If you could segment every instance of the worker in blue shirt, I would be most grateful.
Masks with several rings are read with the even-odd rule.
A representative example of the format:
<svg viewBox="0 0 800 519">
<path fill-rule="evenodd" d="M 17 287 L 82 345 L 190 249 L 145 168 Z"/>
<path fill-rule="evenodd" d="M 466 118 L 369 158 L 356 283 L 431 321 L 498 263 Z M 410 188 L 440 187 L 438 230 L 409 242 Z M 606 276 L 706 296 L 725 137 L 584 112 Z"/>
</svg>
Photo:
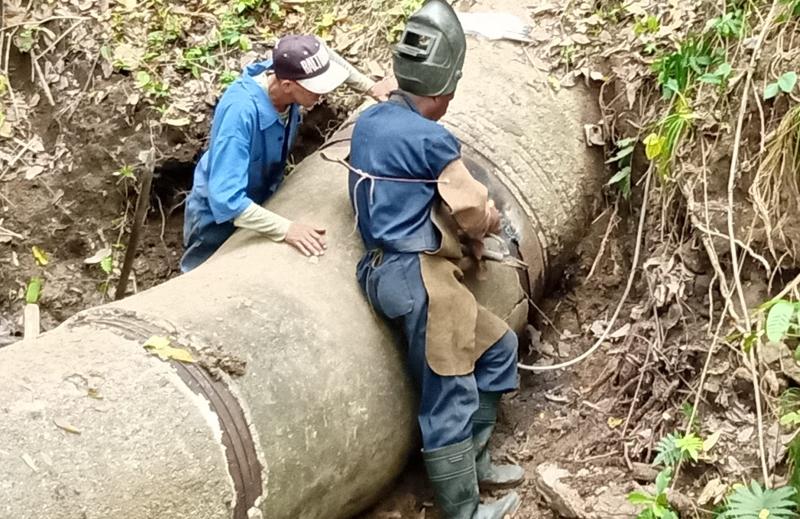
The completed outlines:
<svg viewBox="0 0 800 519">
<path fill-rule="evenodd" d="M 350 144 L 349 192 L 366 252 L 357 266 L 357 276 L 371 306 L 402 333 L 405 340 L 408 370 L 419 391 L 418 421 L 422 438 L 424 462 L 443 516 L 449 519 L 500 519 L 515 511 L 521 501 L 514 491 L 492 503 L 480 503 L 479 488 L 510 488 L 523 482 L 524 470 L 518 465 L 492 463 L 488 446 L 495 424 L 500 396 L 517 388 L 517 337 L 502 320 L 481 306 L 462 281 L 464 274 L 459 265 L 465 250 L 480 259 L 484 237 L 500 231 L 500 216 L 484 186 L 474 179 L 461 158 L 461 145 L 453 134 L 437 122 L 445 114 L 461 75 L 466 49 L 465 35 L 454 11 L 444 0 L 428 0 L 409 20 L 400 42 L 394 49 L 394 73 L 400 89 L 391 93 L 388 101 L 368 108 L 357 119 Z"/>
<path fill-rule="evenodd" d="M 326 248 L 325 230 L 319 226 L 290 221 L 262 207 L 263 203 L 275 193 L 284 178 L 284 169 L 301 121 L 300 107 L 311 108 L 325 95 L 344 83 L 377 99 L 383 99 L 390 88 L 391 80 L 378 83 L 371 81 L 317 38 L 310 35 L 293 35 L 280 38 L 270 59 L 247 66 L 240 78 L 231 84 L 221 98 L 215 110 L 208 148 L 196 166 L 192 189 L 186 200 L 184 227 L 184 253 L 180 264 L 182 272 L 188 272 L 209 258 L 237 228 L 251 229 L 272 240 L 286 242 L 307 256 L 323 254 Z"/>
</svg>

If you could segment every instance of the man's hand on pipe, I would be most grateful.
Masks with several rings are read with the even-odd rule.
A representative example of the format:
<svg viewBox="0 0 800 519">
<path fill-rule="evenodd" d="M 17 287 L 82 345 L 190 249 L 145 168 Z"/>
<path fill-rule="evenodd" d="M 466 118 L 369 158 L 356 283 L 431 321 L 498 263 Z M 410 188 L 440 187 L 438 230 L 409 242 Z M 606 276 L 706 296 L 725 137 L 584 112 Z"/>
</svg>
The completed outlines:
<svg viewBox="0 0 800 519">
<path fill-rule="evenodd" d="M 327 247 L 325 229 L 296 222 L 292 222 L 290 225 L 286 235 L 284 241 L 294 247 L 306 256 L 319 256 L 324 254 Z"/>
<path fill-rule="evenodd" d="M 377 101 L 386 101 L 390 93 L 398 88 L 398 83 L 396 79 L 392 74 L 375 83 L 367 92 L 368 95 Z"/>
</svg>

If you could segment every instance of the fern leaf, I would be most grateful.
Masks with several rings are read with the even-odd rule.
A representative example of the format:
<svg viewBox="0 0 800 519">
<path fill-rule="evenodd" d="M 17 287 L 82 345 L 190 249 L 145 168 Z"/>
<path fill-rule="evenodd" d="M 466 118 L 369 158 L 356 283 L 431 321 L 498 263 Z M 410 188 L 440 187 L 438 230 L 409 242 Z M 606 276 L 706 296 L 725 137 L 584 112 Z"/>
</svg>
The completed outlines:
<svg viewBox="0 0 800 519">
<path fill-rule="evenodd" d="M 690 433 L 685 436 L 681 437 L 676 440 L 676 445 L 680 450 L 682 455 L 687 456 L 696 462 L 698 459 L 700 453 L 703 449 L 703 440 L 693 433 Z"/>
<path fill-rule="evenodd" d="M 680 447 L 677 445 L 678 437 L 675 433 L 671 433 L 660 439 L 655 448 L 658 454 L 652 463 L 657 466 L 661 464 L 672 467 L 681 460 L 683 454 Z"/>
</svg>

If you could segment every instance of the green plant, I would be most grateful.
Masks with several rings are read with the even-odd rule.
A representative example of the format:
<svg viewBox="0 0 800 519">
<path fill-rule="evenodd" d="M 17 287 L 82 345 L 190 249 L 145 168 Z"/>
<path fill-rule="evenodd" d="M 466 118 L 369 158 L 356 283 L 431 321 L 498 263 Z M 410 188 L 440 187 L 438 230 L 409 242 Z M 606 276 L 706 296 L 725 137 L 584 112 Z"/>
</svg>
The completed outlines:
<svg viewBox="0 0 800 519">
<path fill-rule="evenodd" d="M 113 272 L 113 255 L 109 254 L 100 261 L 99 266 L 103 272 L 109 275 Z"/>
<path fill-rule="evenodd" d="M 744 17 L 742 9 L 737 9 L 725 13 L 721 16 L 709 20 L 706 26 L 706 30 L 711 30 L 722 38 L 742 37 L 744 30 Z"/>
<path fill-rule="evenodd" d="M 188 69 L 195 78 L 199 78 L 201 69 L 212 67 L 217 63 L 214 57 L 211 53 L 211 49 L 205 45 L 201 47 L 193 47 L 188 49 L 184 49 L 182 53 L 180 66 L 183 68 Z"/>
<path fill-rule="evenodd" d="M 39 30 L 37 26 L 26 26 L 14 36 L 13 42 L 20 52 L 27 53 L 32 50 L 38 39 L 38 34 Z"/>
<path fill-rule="evenodd" d="M 800 16 L 800 0 L 781 0 L 781 3 L 787 6 L 786 13 L 782 15 L 779 19 L 779 21 L 784 21 L 791 16 Z"/>
<path fill-rule="evenodd" d="M 649 143 L 650 150 L 646 152 L 648 159 L 655 161 L 662 180 L 667 179 L 672 161 L 684 136 L 688 133 L 692 123 L 697 117 L 689 106 L 684 97 L 678 96 L 674 101 L 670 112 L 658 123 L 658 130 L 653 137 L 647 136 L 650 140 L 646 143 L 646 147 Z"/>
<path fill-rule="evenodd" d="M 788 483 L 795 491 L 792 497 L 793 501 L 800 506 L 800 436 L 795 436 L 790 442 L 787 447 L 788 461 Z"/>
<path fill-rule="evenodd" d="M 787 519 L 797 517 L 795 511 L 796 505 L 792 498 L 795 494 L 795 490 L 790 487 L 783 487 L 775 489 L 762 488 L 758 482 L 752 481 L 749 487 L 744 485 L 738 486 L 732 495 L 727 498 L 724 512 L 719 515 L 719 519 Z"/>
<path fill-rule="evenodd" d="M 690 402 L 685 402 L 681 405 L 680 410 L 681 414 L 683 415 L 685 419 L 687 424 L 694 433 L 699 435 L 700 431 L 701 418 L 698 410 L 696 412 L 694 407 Z M 694 413 L 694 419 L 691 418 Z"/>
<path fill-rule="evenodd" d="M 694 461 L 699 461 L 699 456 L 704 450 L 704 444 L 702 439 L 693 433 L 690 433 L 684 436 L 674 433 L 670 433 L 659 441 L 656 447 L 657 455 L 653 462 L 654 465 L 662 464 L 668 467 L 675 467 L 679 462 L 690 459 Z"/>
<path fill-rule="evenodd" d="M 632 154 L 635 148 L 636 142 L 636 138 L 627 138 L 621 140 L 616 143 L 618 151 L 614 156 L 606 161 L 606 165 L 613 162 L 617 163 L 618 170 L 609 180 L 606 184 L 615 186 L 627 201 L 631 193 L 631 164 Z"/>
<path fill-rule="evenodd" d="M 722 62 L 723 57 L 719 49 L 715 49 L 707 40 L 694 38 L 678 45 L 676 50 L 656 60 L 653 64 L 653 69 L 656 73 L 658 82 L 662 89 L 662 95 L 666 100 L 677 94 L 684 93 L 691 87 L 695 77 L 701 76 L 707 72 L 710 66 L 718 64 Z"/>
<path fill-rule="evenodd" d="M 112 173 L 112 176 L 119 177 L 118 183 L 124 181 L 129 181 L 136 182 L 136 177 L 134 171 L 132 167 L 128 165 L 123 165 L 120 169 Z"/>
<path fill-rule="evenodd" d="M 636 505 L 641 505 L 646 508 L 637 515 L 637 519 L 678 519 L 678 515 L 671 509 L 666 492 L 671 479 L 671 468 L 666 468 L 657 475 L 655 483 L 655 495 L 642 491 L 634 491 L 627 496 L 629 502 Z"/>
<path fill-rule="evenodd" d="M 32 277 L 29 281 L 26 287 L 25 299 L 27 304 L 37 304 L 41 294 L 43 283 L 42 278 L 38 277 Z"/>
<path fill-rule="evenodd" d="M 232 3 L 232 8 L 236 13 L 241 14 L 248 10 L 255 9 L 259 8 L 263 2 L 263 0 L 234 0 Z"/>
<path fill-rule="evenodd" d="M 219 78 L 220 83 L 224 86 L 228 86 L 238 78 L 239 74 L 230 70 L 226 70 L 222 72 Z"/>
<path fill-rule="evenodd" d="M 712 72 L 706 72 L 698 78 L 699 81 L 710 84 L 721 85 L 725 82 L 732 72 L 732 68 L 730 64 L 725 61 L 717 66 L 717 68 Z"/>
<path fill-rule="evenodd" d="M 782 299 L 770 301 L 761 306 L 761 309 L 768 311 L 764 329 L 767 339 L 772 342 L 778 342 L 789 336 L 795 337 L 800 325 L 798 321 L 798 313 L 800 313 L 800 302 L 793 302 Z"/>
<path fill-rule="evenodd" d="M 781 92 L 786 93 L 791 93 L 796 85 L 798 77 L 796 72 L 787 72 L 781 75 L 775 82 L 767 84 L 764 90 L 763 96 L 765 100 L 773 98 Z"/>
<path fill-rule="evenodd" d="M 660 29 L 660 22 L 658 18 L 654 16 L 650 15 L 649 16 L 641 18 L 635 22 L 634 27 L 634 35 L 639 36 L 646 34 L 652 34 L 657 33 Z"/>
<path fill-rule="evenodd" d="M 387 32 L 386 36 L 389 43 L 393 43 L 397 41 L 400 35 L 403 31 L 408 17 L 422 6 L 425 0 L 402 0 L 394 4 L 396 5 L 385 13 L 388 17 Z"/>
<path fill-rule="evenodd" d="M 156 98 L 164 98 L 169 96 L 169 86 L 160 81 L 153 79 L 148 72 L 141 70 L 136 73 L 136 85 L 147 95 Z"/>
<path fill-rule="evenodd" d="M 218 30 L 218 38 L 219 43 L 230 46 L 237 46 L 244 51 L 248 51 L 253 47 L 245 32 L 254 26 L 255 22 L 253 19 L 240 16 L 231 12 L 227 12 L 222 16 Z"/>
</svg>

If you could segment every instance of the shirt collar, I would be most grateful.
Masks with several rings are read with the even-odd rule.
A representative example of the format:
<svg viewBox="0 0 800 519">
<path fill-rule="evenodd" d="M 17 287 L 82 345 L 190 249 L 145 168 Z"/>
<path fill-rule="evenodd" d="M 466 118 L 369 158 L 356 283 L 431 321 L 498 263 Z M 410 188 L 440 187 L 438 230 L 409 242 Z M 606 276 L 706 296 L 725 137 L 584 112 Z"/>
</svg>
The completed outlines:
<svg viewBox="0 0 800 519">
<path fill-rule="evenodd" d="M 279 121 L 279 116 L 271 100 L 263 88 L 252 77 L 263 72 L 272 70 L 273 66 L 272 60 L 266 60 L 248 65 L 242 72 L 241 82 L 242 86 L 251 97 L 255 101 L 259 116 L 259 126 L 260 130 L 264 130 L 273 124 Z"/>
</svg>

